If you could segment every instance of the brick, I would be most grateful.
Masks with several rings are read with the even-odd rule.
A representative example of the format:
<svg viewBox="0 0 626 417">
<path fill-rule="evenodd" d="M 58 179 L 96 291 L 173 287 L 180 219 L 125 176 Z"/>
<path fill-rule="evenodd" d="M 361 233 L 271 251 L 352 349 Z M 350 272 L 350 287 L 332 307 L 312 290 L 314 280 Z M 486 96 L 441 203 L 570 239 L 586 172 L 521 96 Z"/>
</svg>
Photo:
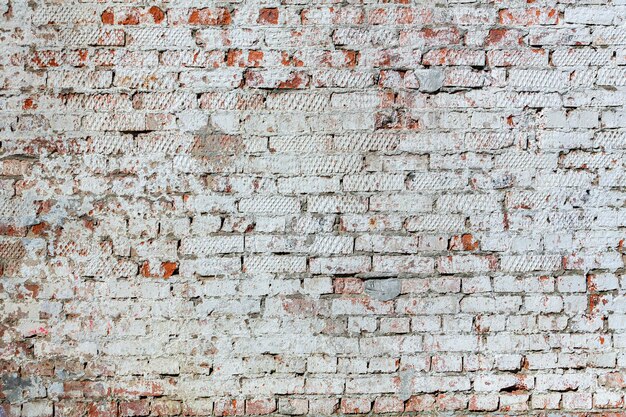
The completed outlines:
<svg viewBox="0 0 626 417">
<path fill-rule="evenodd" d="M 487 256 L 471 255 L 456 255 L 438 259 L 438 270 L 443 273 L 459 273 L 475 271 L 476 272 L 487 272 L 485 271 L 495 270 L 498 261 L 495 258 Z"/>
<path fill-rule="evenodd" d="M 544 49 L 511 49 L 509 50 L 492 50 L 487 52 L 487 61 L 491 66 L 502 67 L 547 67 L 549 55 Z"/>
<path fill-rule="evenodd" d="M 102 23 L 106 25 L 127 25 L 150 24 L 166 24 L 165 18 L 166 16 L 162 9 L 156 6 L 152 6 L 148 8 L 128 7 L 117 7 L 105 9 L 100 15 Z"/>
<path fill-rule="evenodd" d="M 542 410 L 551 409 L 558 409 L 560 402 L 561 398 L 561 394 L 555 393 L 548 394 L 536 394 L 532 395 L 531 400 L 531 407 L 534 409 L 544 409 Z"/>
<path fill-rule="evenodd" d="M 298 212 L 300 208 L 300 203 L 297 198 L 283 197 L 255 197 L 249 198 L 242 199 L 239 203 L 239 212 L 265 213 L 284 214 Z"/>
<path fill-rule="evenodd" d="M 356 238 L 355 243 L 355 251 L 376 252 L 411 253 L 414 253 L 420 246 L 420 239 L 416 236 L 397 236 L 391 237 L 376 235 L 361 235 Z"/>
<path fill-rule="evenodd" d="M 411 45 L 415 47 L 425 46 L 432 47 L 448 45 L 460 43 L 460 35 L 458 29 L 454 27 L 441 27 L 433 29 L 427 28 L 418 30 L 416 29 L 401 31 L 399 41 L 401 45 Z"/>
<path fill-rule="evenodd" d="M 458 312 L 458 297 L 444 296 L 443 297 L 423 298 L 403 299 L 398 301 L 396 311 L 402 313 L 415 315 L 422 314 L 445 314 Z"/>
<path fill-rule="evenodd" d="M 326 399 L 325 397 L 321 399 L 311 399 L 309 402 L 309 409 L 311 413 L 332 414 L 336 411 L 338 407 L 338 403 L 336 399 L 330 398 Z"/>
<path fill-rule="evenodd" d="M 235 91 L 230 91 L 226 92 L 211 92 L 202 94 L 199 100 L 199 108 L 208 109 L 238 110 L 251 109 L 262 109 L 263 107 L 264 96 L 261 94 L 245 94 Z M 194 58 L 200 52 L 198 52 L 193 54 Z"/>
<path fill-rule="evenodd" d="M 32 22 L 35 26 L 48 25 L 75 24 L 92 24 L 97 22 L 96 8 L 85 5 L 81 5 L 81 7 L 76 7 L 56 5 L 49 6 L 38 8 L 36 12 L 32 14 Z"/>
<path fill-rule="evenodd" d="M 358 171 L 362 165 L 362 158 L 357 155 L 345 154 L 347 155 L 332 155 L 324 157 L 312 157 L 304 158 L 301 162 L 301 170 L 304 174 L 325 175 L 337 173 L 349 173 Z"/>
<path fill-rule="evenodd" d="M 300 89 L 307 88 L 311 79 L 308 74 L 303 72 L 289 69 L 277 69 L 271 71 L 267 70 L 247 71 L 245 77 L 245 83 L 248 87 L 253 88 L 278 89 Z"/>
<path fill-rule="evenodd" d="M 189 47 L 194 46 L 191 30 L 169 28 L 167 29 L 159 27 L 148 27 L 144 28 L 135 28 L 126 30 L 126 40 L 127 44 L 138 48 L 159 47 L 167 48 L 176 46 L 181 47 Z"/>
<path fill-rule="evenodd" d="M 487 34 L 486 38 L 484 41 L 485 46 L 497 48 L 513 48 L 523 46 L 522 33 L 518 30 L 514 29 L 500 28 L 495 29 L 490 29 Z"/>
<path fill-rule="evenodd" d="M 606 50 L 602 49 L 584 48 L 571 48 L 567 49 L 560 49 L 553 52 L 552 61 L 555 66 L 579 66 L 604 65 L 608 64 L 611 58 L 610 53 Z"/>
<path fill-rule="evenodd" d="M 623 406 L 623 395 L 619 393 L 607 392 L 600 392 L 593 395 L 593 406 L 599 408 L 619 408 Z"/>
<path fill-rule="evenodd" d="M 446 210 L 447 212 L 458 213 L 466 213 L 472 211 L 497 211 L 499 207 L 501 197 L 494 193 L 492 194 L 447 194 L 438 199 L 436 203 L 436 208 Z"/>
<path fill-rule="evenodd" d="M 493 411 L 497 409 L 499 401 L 498 396 L 494 395 L 474 395 L 469 398 L 469 402 L 468 409 L 472 411 Z"/>
<path fill-rule="evenodd" d="M 407 189 L 412 190 L 440 190 L 463 189 L 467 182 L 467 179 L 462 176 L 457 176 L 440 174 L 415 173 L 408 176 Z"/>
<path fill-rule="evenodd" d="M 180 73 L 179 78 L 180 86 L 190 89 L 195 92 L 205 92 L 212 89 L 223 88 L 234 88 L 241 84 L 243 75 L 242 71 L 238 69 L 223 68 L 210 71 L 204 70 L 190 70 Z"/>
<path fill-rule="evenodd" d="M 563 393 L 562 400 L 563 406 L 569 409 L 580 409 L 584 410 L 592 408 L 592 397 L 591 393 Z"/>
<path fill-rule="evenodd" d="M 451 215 L 425 214 L 427 215 L 412 216 L 407 219 L 404 225 L 407 231 L 411 232 L 420 231 L 456 232 L 457 231 L 464 230 L 465 226 L 465 217 L 460 215 Z"/>
<path fill-rule="evenodd" d="M 322 71 L 320 70 L 312 72 L 312 85 L 316 88 L 326 87 L 329 88 L 335 87 L 344 88 L 364 88 L 374 85 L 374 72 L 360 71 L 358 72 L 345 69 L 330 69 Z"/>
<path fill-rule="evenodd" d="M 294 111 L 315 112 L 327 109 L 330 103 L 330 99 L 329 96 L 320 94 L 307 94 L 287 92 L 277 92 L 268 94 L 265 103 L 268 109 L 276 110 L 279 109 L 283 111 L 291 110 Z"/>
<path fill-rule="evenodd" d="M 389 39 L 390 35 L 387 29 L 363 28 L 341 27 L 332 34 L 333 43 L 337 45 L 350 46 L 360 46 L 377 44 L 382 40 Z"/>
<path fill-rule="evenodd" d="M 334 195 L 328 196 L 324 195 L 322 196 L 312 196 L 307 198 L 307 211 L 315 213 L 362 213 L 367 211 L 368 206 L 367 199 L 355 196 L 340 196 Z"/>
<path fill-rule="evenodd" d="M 167 15 L 168 23 L 172 25 L 214 26 L 228 25 L 232 22 L 230 11 L 225 8 L 192 8 L 190 9 L 172 9 L 168 10 Z"/>
<path fill-rule="evenodd" d="M 469 389 L 470 385 L 469 379 L 463 377 L 447 376 L 431 376 L 433 377 L 422 378 L 415 378 L 411 381 L 412 389 L 417 392 L 425 392 L 430 393 L 438 391 L 443 387 L 447 391 L 463 391 Z M 438 390 L 437 386 L 440 387 Z"/>
<path fill-rule="evenodd" d="M 367 151 L 388 150 L 392 150 L 396 148 L 399 141 L 397 135 L 384 133 L 353 132 L 346 134 L 334 136 L 332 148 L 343 151 Z"/>
<path fill-rule="evenodd" d="M 363 398 L 342 398 L 340 408 L 341 412 L 347 414 L 357 414 L 368 413 L 371 409 L 371 401 L 367 399 Z"/>
<path fill-rule="evenodd" d="M 97 114 L 91 117 L 84 117 L 82 120 L 81 125 L 83 129 L 97 131 L 110 131 L 114 130 L 133 131 L 142 131 L 146 129 L 146 120 L 144 115 L 133 113 L 117 113 L 119 114 L 103 115 L 99 115 Z"/>
<path fill-rule="evenodd" d="M 214 406 L 213 411 L 215 416 L 233 416 L 244 415 L 245 402 L 242 400 L 223 398 L 225 399 L 220 399 L 214 402 Z"/>
<path fill-rule="evenodd" d="M 428 273 L 433 271 L 435 263 L 433 259 L 411 255 L 406 256 L 373 256 L 373 270 L 376 272 L 387 272 L 392 273 L 396 272 L 407 273 Z"/>
<path fill-rule="evenodd" d="M 403 318 L 401 319 L 381 319 L 380 328 L 381 332 L 386 333 L 409 333 L 410 329 L 410 320 L 407 318 Z"/>
<path fill-rule="evenodd" d="M 199 238 L 185 238 L 181 240 L 180 251 L 183 254 L 206 256 L 220 253 L 243 252 L 243 236 L 213 236 L 215 237 Z"/>
<path fill-rule="evenodd" d="M 407 212 L 423 212 L 430 211 L 432 206 L 432 201 L 429 197 L 421 195 L 401 194 L 396 194 L 394 195 L 375 195 L 370 198 L 370 210 L 377 212 L 396 212 L 400 211 Z"/>
<path fill-rule="evenodd" d="M 598 85 L 605 86 L 623 86 L 624 84 L 623 78 L 624 74 L 624 69 L 617 67 L 619 68 L 601 68 L 598 72 L 596 84 Z"/>
<path fill-rule="evenodd" d="M 370 271 L 369 270 L 371 266 L 371 261 L 370 257 L 364 256 L 352 256 L 354 257 L 334 258 L 312 258 L 310 261 L 310 272 L 316 274 L 351 274 Z"/>
<path fill-rule="evenodd" d="M 579 7 L 567 8 L 565 11 L 565 21 L 569 23 L 592 24 L 610 25 L 614 18 L 613 10 L 609 8 L 604 9 L 588 6 L 590 7 Z"/>
<path fill-rule="evenodd" d="M 128 88 L 139 90 L 168 90 L 173 89 L 176 84 L 174 74 L 163 72 L 142 71 L 132 70 L 124 70 L 116 72 L 113 85 L 117 87 Z"/>
<path fill-rule="evenodd" d="M 556 45 L 560 46 L 565 45 L 577 46 L 590 44 L 592 39 L 589 28 L 582 27 L 578 28 L 551 28 L 531 29 L 528 44 L 535 45 Z"/>
<path fill-rule="evenodd" d="M 243 265 L 243 271 L 250 273 L 269 272 L 273 273 L 290 272 L 304 272 L 306 269 L 306 258 L 297 256 L 275 255 L 277 256 L 249 256 L 245 257 Z"/>
<path fill-rule="evenodd" d="M 345 215 L 340 217 L 340 229 L 344 231 L 372 231 L 395 230 L 400 230 L 402 227 L 403 218 L 399 216 L 371 215 L 361 215 L 355 214 L 353 215 Z"/>
<path fill-rule="evenodd" d="M 557 287 L 558 291 L 563 292 L 585 292 L 587 288 L 585 277 L 576 275 L 571 276 L 563 276 L 557 278 Z"/>
<path fill-rule="evenodd" d="M 309 407 L 309 400 L 302 398 L 293 398 L 291 399 L 283 399 L 279 400 L 279 409 L 281 413 L 289 415 L 303 415 L 308 413 Z"/>
<path fill-rule="evenodd" d="M 520 26 L 543 25 L 553 25 L 558 22 L 559 14 L 556 9 L 527 8 L 525 9 L 504 9 L 499 11 L 499 19 L 501 24 L 506 25 Z"/>
<path fill-rule="evenodd" d="M 102 89 L 111 86 L 112 78 L 112 71 L 83 71 L 79 72 L 59 71 L 53 71 L 48 78 L 48 86 L 55 89 L 72 88 L 76 91 L 95 89 Z"/>
<path fill-rule="evenodd" d="M 162 400 L 156 399 L 151 404 L 151 415 L 163 416 L 176 415 L 180 414 L 181 410 L 181 403 L 178 401 L 166 400 Z"/>
<path fill-rule="evenodd" d="M 523 411 L 528 409 L 528 400 L 529 396 L 526 394 L 520 393 L 522 394 L 505 394 L 500 396 L 500 408 L 504 410 L 517 411 Z"/>
<path fill-rule="evenodd" d="M 239 272 L 241 269 L 241 260 L 238 258 L 207 258 L 203 259 L 185 260 L 180 262 L 179 271 L 180 269 L 180 275 L 187 276 L 197 273 L 197 274 L 207 276 L 212 275 L 231 274 Z"/>
<path fill-rule="evenodd" d="M 342 236 L 322 235 L 318 234 L 315 238 L 309 249 L 309 253 L 314 254 L 323 254 L 327 255 L 334 254 L 348 254 L 352 253 L 354 245 L 354 241 L 352 237 L 346 236 Z"/>
<path fill-rule="evenodd" d="M 412 395 L 407 401 L 405 405 L 405 411 L 429 411 L 434 410 L 435 401 L 435 397 L 431 395 Z"/>
<path fill-rule="evenodd" d="M 531 255 L 522 255 L 518 256 L 503 256 L 500 261 L 500 266 L 503 271 L 513 272 L 532 271 L 536 270 L 541 271 L 551 271 L 560 269 L 561 265 L 562 257 L 558 255 L 532 256 Z"/>
<path fill-rule="evenodd" d="M 468 50 L 440 49 L 438 50 L 431 50 L 423 56 L 422 61 L 425 65 L 431 65 L 458 66 L 462 65 L 475 66 L 481 66 L 485 65 L 485 51 Z"/>
<path fill-rule="evenodd" d="M 145 400 L 136 400 L 138 401 L 119 402 L 119 415 L 123 417 L 140 416 L 146 416 L 150 414 L 150 409 L 149 402 Z"/>
<path fill-rule="evenodd" d="M 520 91 L 560 91 L 566 88 L 568 81 L 568 74 L 564 72 L 552 70 L 511 70 L 509 74 L 513 86 Z"/>
<path fill-rule="evenodd" d="M 276 410 L 276 401 L 272 399 L 253 399 L 245 401 L 245 411 L 246 415 L 265 415 L 270 414 Z"/>
<path fill-rule="evenodd" d="M 129 111 L 133 108 L 132 103 L 129 97 L 125 95 L 93 94 L 74 94 L 65 97 L 65 106 L 70 110 L 80 111 L 81 110 L 106 111 L 112 111 L 116 109 L 121 109 L 125 111 Z"/>
<path fill-rule="evenodd" d="M 385 413 L 404 412 L 404 401 L 397 397 L 387 396 L 376 398 L 373 409 L 374 413 Z"/>
</svg>

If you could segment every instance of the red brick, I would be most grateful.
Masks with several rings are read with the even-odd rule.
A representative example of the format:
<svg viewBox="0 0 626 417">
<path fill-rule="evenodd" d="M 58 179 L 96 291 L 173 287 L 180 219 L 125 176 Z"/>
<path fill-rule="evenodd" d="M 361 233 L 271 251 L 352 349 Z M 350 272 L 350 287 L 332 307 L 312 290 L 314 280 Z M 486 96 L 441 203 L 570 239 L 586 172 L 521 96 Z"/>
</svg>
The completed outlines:
<svg viewBox="0 0 626 417">
<path fill-rule="evenodd" d="M 397 397 L 386 396 L 388 397 L 379 397 L 375 399 L 373 410 L 374 413 L 400 413 L 404 411 L 404 401 Z"/>
<path fill-rule="evenodd" d="M 279 12 L 278 8 L 262 8 L 259 12 L 259 16 L 256 23 L 262 24 L 266 24 L 273 25 L 278 24 L 279 16 Z"/>
<path fill-rule="evenodd" d="M 372 404 L 370 400 L 366 398 L 341 398 L 341 412 L 347 414 L 364 414 L 370 412 Z"/>
<path fill-rule="evenodd" d="M 505 9 L 499 11 L 499 20 L 502 25 L 531 26 L 539 24 L 546 25 L 555 24 L 558 22 L 559 12 L 555 9 L 526 8 L 528 9 Z"/>
<path fill-rule="evenodd" d="M 246 400 L 245 405 L 245 411 L 246 415 L 265 415 L 273 413 L 276 409 L 276 400 L 272 399 L 254 399 L 250 400 Z"/>
<path fill-rule="evenodd" d="M 139 400 L 135 401 L 119 402 L 119 413 L 120 417 L 145 416 L 150 415 L 150 408 L 148 400 Z"/>
</svg>

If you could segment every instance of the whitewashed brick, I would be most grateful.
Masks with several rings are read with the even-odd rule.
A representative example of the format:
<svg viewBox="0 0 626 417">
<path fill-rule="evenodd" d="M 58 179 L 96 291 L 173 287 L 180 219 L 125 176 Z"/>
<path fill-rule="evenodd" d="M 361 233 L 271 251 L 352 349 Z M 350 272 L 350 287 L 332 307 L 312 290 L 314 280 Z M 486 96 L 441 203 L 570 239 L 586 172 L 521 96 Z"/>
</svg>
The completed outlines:
<svg viewBox="0 0 626 417">
<path fill-rule="evenodd" d="M 0 0 L 0 236 L 0 325 L 4 350 L 0 355 L 0 416 L 320 415 L 619 414 L 623 407 L 626 331 L 625 233 L 626 223 L 625 0 L 556 1 L 340 2 L 291 1 L 277 2 L 69 2 Z"/>
</svg>

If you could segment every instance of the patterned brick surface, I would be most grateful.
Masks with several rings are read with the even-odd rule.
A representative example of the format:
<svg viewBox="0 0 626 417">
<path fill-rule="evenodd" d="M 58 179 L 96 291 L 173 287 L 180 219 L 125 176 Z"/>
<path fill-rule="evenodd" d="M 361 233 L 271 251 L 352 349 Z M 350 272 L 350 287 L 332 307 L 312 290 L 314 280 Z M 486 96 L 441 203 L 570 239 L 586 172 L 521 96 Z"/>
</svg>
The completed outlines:
<svg viewBox="0 0 626 417">
<path fill-rule="evenodd" d="M 625 416 L 626 366 L 626 2 L 622 0 L 291 0 L 199 1 L 0 0 L 0 417 L 75 417 L 387 414 Z"/>
</svg>

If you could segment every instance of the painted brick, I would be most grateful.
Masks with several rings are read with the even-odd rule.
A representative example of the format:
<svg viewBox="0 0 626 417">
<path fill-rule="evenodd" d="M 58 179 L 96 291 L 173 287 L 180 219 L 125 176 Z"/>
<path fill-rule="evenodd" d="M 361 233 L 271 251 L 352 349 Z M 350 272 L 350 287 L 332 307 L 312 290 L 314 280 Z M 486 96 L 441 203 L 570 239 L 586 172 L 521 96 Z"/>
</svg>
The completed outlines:
<svg viewBox="0 0 626 417">
<path fill-rule="evenodd" d="M 370 271 L 371 265 L 371 258 L 366 256 L 352 256 L 354 257 L 332 258 L 312 258 L 310 261 L 310 271 L 315 274 L 351 274 Z"/>
<path fill-rule="evenodd" d="M 367 199 L 355 196 L 325 195 L 313 196 L 307 198 L 307 211 L 315 213 L 363 213 L 367 211 L 368 207 Z"/>
</svg>

